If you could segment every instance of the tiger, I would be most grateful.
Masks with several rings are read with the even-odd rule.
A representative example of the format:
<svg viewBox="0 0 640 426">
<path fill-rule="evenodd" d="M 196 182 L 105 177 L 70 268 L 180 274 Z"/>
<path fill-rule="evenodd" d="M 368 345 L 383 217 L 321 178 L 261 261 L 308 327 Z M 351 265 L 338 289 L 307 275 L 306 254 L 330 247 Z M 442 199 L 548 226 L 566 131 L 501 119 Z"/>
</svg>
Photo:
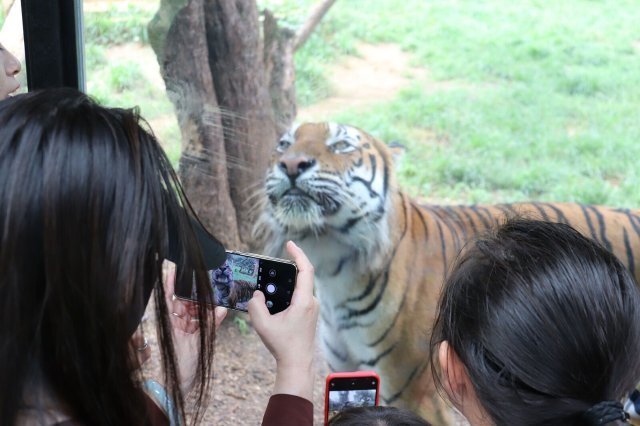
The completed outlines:
<svg viewBox="0 0 640 426">
<path fill-rule="evenodd" d="M 614 252 L 638 279 L 634 253 L 640 253 L 640 211 L 571 203 L 537 202 L 489 205 L 422 205 L 398 188 L 393 164 L 402 148 L 387 145 L 359 128 L 335 123 L 305 123 L 291 128 L 279 139 L 266 175 L 259 215 L 253 230 L 253 236 L 265 253 L 271 256 L 283 256 L 284 243 L 291 239 L 304 250 L 315 268 L 316 294 L 320 303 L 319 338 L 328 367 L 333 371 L 376 370 L 381 377 L 381 402 L 414 410 L 435 424 L 452 424 L 451 410 L 436 393 L 429 363 L 430 332 L 445 274 L 468 239 L 509 217 L 524 216 L 569 224 Z"/>
<path fill-rule="evenodd" d="M 250 300 L 254 291 L 256 287 L 254 283 L 244 280 L 233 280 L 229 287 L 228 306 L 234 307 L 237 309 L 246 309 L 248 301 Z"/>
</svg>

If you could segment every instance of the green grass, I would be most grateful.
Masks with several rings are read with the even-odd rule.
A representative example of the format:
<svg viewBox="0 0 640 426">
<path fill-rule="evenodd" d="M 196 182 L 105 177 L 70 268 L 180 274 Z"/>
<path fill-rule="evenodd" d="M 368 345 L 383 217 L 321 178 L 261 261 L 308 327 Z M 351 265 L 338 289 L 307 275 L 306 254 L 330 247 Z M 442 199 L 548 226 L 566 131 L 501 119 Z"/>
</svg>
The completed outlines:
<svg viewBox="0 0 640 426">
<path fill-rule="evenodd" d="M 372 104 L 364 108 L 336 111 L 332 119 L 361 127 L 384 140 L 400 140 L 409 150 L 399 168 L 400 184 L 413 195 L 444 202 L 493 202 L 537 199 L 582 202 L 633 207 L 640 207 L 640 174 L 635 166 L 640 153 L 640 35 L 637 31 L 640 13 L 635 0 L 565 0 L 557 2 L 538 0 L 488 0 L 480 2 L 469 0 L 343 0 L 337 2 L 305 45 L 296 54 L 298 105 L 305 106 L 332 95 L 328 77 L 332 65 L 347 55 L 356 55 L 358 43 L 396 43 L 410 56 L 412 66 L 426 69 L 428 78 L 415 80 L 391 101 Z M 128 11 L 111 11 L 86 15 L 89 91 L 108 105 L 141 106 L 142 113 L 151 123 L 173 114 L 173 108 L 163 91 L 152 86 L 136 66 L 110 61 L 106 47 L 116 44 L 146 41 L 146 24 L 153 13 L 132 6 Z M 284 25 L 299 26 L 316 0 L 260 0 L 259 7 L 269 6 Z M 180 155 L 179 132 L 174 123 L 157 132 L 175 164 Z"/>
<path fill-rule="evenodd" d="M 86 13 L 84 17 L 85 21 L 85 35 L 88 43 L 103 45 L 108 45 L 121 44 L 131 42 L 135 42 L 148 43 L 147 24 L 153 16 L 153 12 L 142 8 L 136 7 L 135 4 L 130 4 L 125 11 L 112 6 L 107 11 Z"/>
<path fill-rule="evenodd" d="M 358 42 L 399 44 L 412 58 L 412 66 L 428 68 L 429 81 L 416 81 L 389 102 L 334 114 L 334 120 L 357 125 L 385 140 L 399 139 L 410 149 L 400 169 L 400 183 L 414 195 L 452 202 L 490 202 L 535 199 L 573 201 L 621 206 L 640 206 L 640 178 L 636 164 L 640 154 L 640 36 L 637 30 L 640 10 L 634 0 L 568 0 L 557 2 L 526 0 L 515 2 L 507 0 L 472 1 L 422 0 L 354 0 L 337 2 L 308 44 L 298 53 L 297 61 L 305 60 L 304 68 L 313 69 L 316 82 L 325 78 L 331 64 L 349 49 L 325 51 L 331 45 L 353 48 Z M 315 99 L 305 75 L 298 74 L 298 87 L 302 87 L 304 98 Z"/>
<path fill-rule="evenodd" d="M 297 102 L 299 106 L 307 106 L 330 96 L 332 92 L 330 85 L 326 77 L 327 65 L 346 55 L 354 55 L 358 53 L 355 47 L 358 40 L 348 33 L 344 32 L 339 21 L 330 18 L 323 20 L 302 48 L 297 51 L 295 57 Z M 287 26 L 295 30 L 304 22 L 310 9 L 316 2 L 309 0 L 258 0 L 259 11 L 267 8 L 273 11 L 281 26 Z M 332 8 L 325 18 L 332 16 Z"/>
<path fill-rule="evenodd" d="M 152 128 L 165 150 L 172 163 L 177 167 L 181 152 L 181 138 L 173 107 L 164 90 L 153 85 L 145 74 L 140 63 L 122 59 L 114 60 L 109 58 L 109 48 L 118 45 L 129 44 L 137 46 L 149 44 L 146 27 L 154 12 L 130 4 L 126 9 L 111 8 L 105 12 L 97 12 L 85 13 L 85 52 L 87 76 L 87 92 L 106 106 L 131 107 L 139 107 L 141 115 L 150 122 Z"/>
</svg>

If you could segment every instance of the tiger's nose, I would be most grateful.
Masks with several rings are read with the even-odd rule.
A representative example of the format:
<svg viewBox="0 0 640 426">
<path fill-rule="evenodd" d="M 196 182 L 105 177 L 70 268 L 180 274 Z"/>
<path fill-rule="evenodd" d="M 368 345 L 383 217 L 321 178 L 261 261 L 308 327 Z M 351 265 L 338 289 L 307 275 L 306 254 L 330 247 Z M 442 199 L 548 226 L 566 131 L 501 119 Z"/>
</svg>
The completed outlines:
<svg viewBox="0 0 640 426">
<path fill-rule="evenodd" d="M 306 170 L 312 167 L 316 164 L 316 159 L 310 158 L 303 156 L 296 156 L 294 157 L 283 157 L 279 163 L 279 167 L 286 173 L 288 177 L 294 179 L 304 172 Z"/>
</svg>

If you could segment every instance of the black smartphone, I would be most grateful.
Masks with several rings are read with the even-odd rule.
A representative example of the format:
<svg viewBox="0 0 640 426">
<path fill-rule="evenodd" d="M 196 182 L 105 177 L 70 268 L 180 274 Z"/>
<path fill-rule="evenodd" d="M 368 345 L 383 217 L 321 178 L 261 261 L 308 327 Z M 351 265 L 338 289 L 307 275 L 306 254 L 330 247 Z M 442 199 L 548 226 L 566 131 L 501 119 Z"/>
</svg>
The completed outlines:
<svg viewBox="0 0 640 426">
<path fill-rule="evenodd" d="M 326 379 L 325 398 L 325 426 L 338 413 L 350 407 L 362 407 L 375 406 L 379 405 L 379 395 L 380 377 L 373 371 L 359 371 L 355 372 L 341 372 L 329 374 Z"/>
<path fill-rule="evenodd" d="M 247 312 L 247 305 L 255 290 L 262 291 L 265 295 L 266 305 L 271 314 L 285 310 L 290 304 L 296 281 L 298 269 L 293 261 L 268 257 L 256 254 L 227 251 L 227 258 L 224 264 L 218 268 L 208 271 L 214 297 L 213 304 L 236 310 Z M 176 287 L 175 292 L 177 298 L 199 301 L 194 288 L 186 290 Z"/>
</svg>

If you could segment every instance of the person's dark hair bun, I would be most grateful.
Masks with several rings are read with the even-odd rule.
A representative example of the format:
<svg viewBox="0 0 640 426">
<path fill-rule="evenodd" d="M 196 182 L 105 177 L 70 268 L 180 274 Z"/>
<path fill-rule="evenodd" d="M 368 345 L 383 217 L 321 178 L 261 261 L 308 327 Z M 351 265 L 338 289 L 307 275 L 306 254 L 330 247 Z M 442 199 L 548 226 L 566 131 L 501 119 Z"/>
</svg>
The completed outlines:
<svg viewBox="0 0 640 426">
<path fill-rule="evenodd" d="M 619 421 L 627 423 L 630 417 L 628 413 L 625 412 L 622 404 L 617 401 L 603 401 L 596 404 L 582 414 L 581 419 L 585 422 L 585 426 L 602 426 L 612 422 Z"/>
</svg>

